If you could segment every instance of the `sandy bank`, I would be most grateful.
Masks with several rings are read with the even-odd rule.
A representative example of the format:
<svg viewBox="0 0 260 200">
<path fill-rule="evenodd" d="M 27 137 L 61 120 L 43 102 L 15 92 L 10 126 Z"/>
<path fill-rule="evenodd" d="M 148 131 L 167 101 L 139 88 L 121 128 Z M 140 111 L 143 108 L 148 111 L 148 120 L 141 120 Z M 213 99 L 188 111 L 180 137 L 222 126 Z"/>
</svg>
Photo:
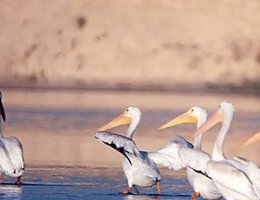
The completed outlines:
<svg viewBox="0 0 260 200">
<path fill-rule="evenodd" d="M 219 85 L 224 86 L 231 85 L 241 87 L 259 87 L 260 63 L 260 42 L 259 38 L 260 2 L 256 0 L 248 1 L 244 0 L 236 1 L 208 1 L 204 0 L 194 1 L 173 1 L 169 0 L 159 1 L 142 0 L 126 1 L 117 0 L 79 1 L 60 0 L 48 1 L 41 0 L 37 1 L 30 0 L 25 2 L 3 0 L 0 4 L 1 21 L 0 52 L 0 86 L 61 87 L 87 88 L 96 87 L 114 88 L 141 87 L 178 88 L 182 86 L 186 88 L 211 88 Z"/>
</svg>

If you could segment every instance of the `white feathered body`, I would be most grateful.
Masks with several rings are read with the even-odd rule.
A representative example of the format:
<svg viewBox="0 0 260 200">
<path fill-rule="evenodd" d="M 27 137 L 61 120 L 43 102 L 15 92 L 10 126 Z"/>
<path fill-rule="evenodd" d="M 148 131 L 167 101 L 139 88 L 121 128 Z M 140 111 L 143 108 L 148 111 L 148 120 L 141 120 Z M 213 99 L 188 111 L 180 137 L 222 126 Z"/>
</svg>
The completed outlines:
<svg viewBox="0 0 260 200">
<path fill-rule="evenodd" d="M 160 181 L 161 179 L 160 173 L 157 168 L 156 165 L 145 158 L 141 159 L 137 157 L 131 156 L 130 159 L 132 164 L 131 166 L 127 159 L 123 159 L 123 170 L 127 178 L 128 184 L 131 188 L 134 184 L 135 185 L 142 187 L 150 187 L 154 185 Z"/>
<path fill-rule="evenodd" d="M 218 110 L 214 113 L 202 127 L 203 128 L 198 130 L 196 135 L 200 134 L 204 131 L 207 130 L 217 123 L 217 122 L 222 121 L 222 125 L 220 129 L 216 140 L 214 144 L 212 156 L 212 160 L 207 163 L 206 172 L 212 179 L 215 185 L 223 197 L 228 200 L 258 200 L 260 199 L 257 193 L 257 187 L 254 186 L 254 180 L 258 173 L 259 169 L 254 164 L 238 158 L 231 159 L 227 159 L 224 154 L 223 150 L 223 146 L 225 138 L 230 128 L 233 117 L 234 108 L 232 104 L 228 102 L 222 102 L 219 106 Z M 251 171 L 255 173 L 251 174 L 250 170 L 257 170 L 255 171 Z"/>
<path fill-rule="evenodd" d="M 104 132 L 98 132 L 94 135 L 97 139 L 113 148 L 122 154 L 126 157 L 123 161 L 123 170 L 127 179 L 129 187 L 131 187 L 134 185 L 142 187 L 149 187 L 154 185 L 159 182 L 161 178 L 159 170 L 157 168 L 155 163 L 151 160 L 146 152 L 139 151 L 135 144 L 133 140 L 124 136 L 112 133 L 103 131 Z"/>
<path fill-rule="evenodd" d="M 12 164 L 6 148 L 5 145 L 1 139 L 0 142 L 0 159 L 1 157 L 0 162 L 0 172 L 10 176 L 13 176 L 14 174 L 15 169 Z"/>
<path fill-rule="evenodd" d="M 239 157 L 235 157 L 232 159 L 227 159 L 226 161 L 245 173 L 252 184 L 253 188 L 254 191 L 259 199 L 260 199 L 260 170 L 258 166 L 253 162 L 249 160 Z"/>
<path fill-rule="evenodd" d="M 187 175 L 189 183 L 193 186 L 194 191 L 200 193 L 200 196 L 205 199 L 220 199 L 221 195 L 218 191 L 211 178 L 207 176 L 206 172 L 206 168 L 207 164 L 211 159 L 210 155 L 202 151 L 194 149 L 188 148 L 181 148 L 179 151 L 179 156 L 182 161 L 187 167 Z"/>
<path fill-rule="evenodd" d="M 201 197 L 205 199 L 220 199 L 221 197 L 220 193 L 219 193 L 211 179 L 202 174 L 198 173 L 199 172 L 194 171 L 194 169 L 187 167 L 187 177 L 190 184 L 192 185 L 195 192 L 199 192 Z"/>
<path fill-rule="evenodd" d="M 217 188 L 225 199 L 230 200 L 259 200 L 259 198 L 255 192 L 252 186 L 252 183 L 247 175 L 242 171 L 235 167 L 227 161 L 223 160 L 224 161 L 209 161 L 207 167 L 206 171 L 209 176 L 212 177 Z"/>
<path fill-rule="evenodd" d="M 172 137 L 170 141 L 161 149 L 155 152 L 148 152 L 140 151 L 140 156 L 138 157 L 131 156 L 130 160 L 132 161 L 132 167 L 129 163 L 126 158 L 123 162 L 123 168 L 126 176 L 128 180 L 130 186 L 133 185 L 137 185 L 145 187 L 155 185 L 161 178 L 159 171 L 157 167 L 160 166 L 166 167 L 170 169 L 177 170 L 181 169 L 185 166 L 183 162 L 179 159 L 178 152 L 181 147 L 193 148 L 191 147 L 193 146 L 182 137 L 177 135 Z"/>
<path fill-rule="evenodd" d="M 19 140 L 13 136 L 9 137 L 4 137 L 2 131 L 1 122 L 1 118 L 5 121 L 6 117 L 4 108 L 2 102 L 2 94 L 0 90 L 0 170 L 1 174 L 2 172 L 12 177 L 19 177 L 17 184 L 18 183 L 20 182 L 20 176 L 23 174 L 24 170 L 24 166 L 23 151 L 22 146 Z"/>
<path fill-rule="evenodd" d="M 22 146 L 19 140 L 15 137 L 11 136 L 12 137 L 4 137 L 0 138 L 0 140 L 3 144 L 9 161 L 5 160 L 6 161 L 2 161 L 2 163 L 7 162 L 11 164 L 13 169 L 13 172 L 11 173 L 6 173 L 4 169 L 3 171 L 4 173 L 12 177 L 17 177 L 21 176 L 24 172 L 25 166 L 24 168 L 24 164 L 23 151 Z"/>
</svg>

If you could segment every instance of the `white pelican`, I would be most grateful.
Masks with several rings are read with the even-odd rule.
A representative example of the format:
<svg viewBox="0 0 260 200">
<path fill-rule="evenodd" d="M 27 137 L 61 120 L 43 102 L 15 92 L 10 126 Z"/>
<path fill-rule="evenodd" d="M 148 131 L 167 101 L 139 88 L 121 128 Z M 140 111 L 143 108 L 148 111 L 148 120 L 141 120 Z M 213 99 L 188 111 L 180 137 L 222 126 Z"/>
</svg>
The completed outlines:
<svg viewBox="0 0 260 200">
<path fill-rule="evenodd" d="M 191 196 L 192 199 L 196 199 L 196 197 L 200 196 L 205 199 L 220 199 L 221 195 L 218 191 L 211 179 L 211 178 L 201 171 L 205 171 L 205 167 L 207 162 L 212 158 L 206 153 L 201 151 L 202 135 L 198 135 L 194 140 L 194 149 L 188 149 L 184 147 L 179 151 L 179 155 L 182 160 L 187 166 L 187 175 L 189 183 L 191 184 L 195 192 Z M 193 123 L 197 124 L 197 129 L 206 121 L 207 115 L 206 110 L 198 106 L 194 106 L 184 113 L 171 120 L 167 123 L 161 126 L 159 129 L 163 129 L 182 124 L 187 123 Z"/>
<path fill-rule="evenodd" d="M 1 125 L 0 123 L 0 145 L 1 147 L 0 152 L 1 156 L 0 163 L 0 171 L 12 177 L 16 177 L 17 179 L 15 183 L 18 185 L 21 184 L 21 177 L 25 170 L 24 166 L 23 151 L 22 146 L 19 140 L 13 136 L 9 137 L 4 137 L 2 132 Z M 4 108 L 2 102 L 2 94 L 0 91 L 0 111 L 3 119 L 5 122 L 5 113 Z M 1 123 L 1 118 L 0 121 Z"/>
<path fill-rule="evenodd" d="M 175 150 L 179 148 L 179 146 L 192 146 L 186 140 L 179 136 L 175 136 L 165 147 L 160 150 L 156 152 L 149 152 L 139 151 L 132 139 L 133 134 L 137 127 L 140 121 L 141 117 L 141 112 L 139 108 L 135 107 L 129 107 L 123 113 L 101 128 L 96 132 L 95 137 L 104 143 L 112 147 L 121 153 L 127 158 L 123 160 L 123 170 L 127 179 L 128 183 L 127 189 L 123 191 L 124 194 L 128 194 L 133 186 L 136 190 L 135 186 L 148 187 L 155 185 L 157 185 L 157 193 L 160 194 L 160 186 L 159 182 L 161 178 L 159 170 L 157 169 L 157 165 L 165 166 L 170 168 L 179 169 L 183 167 L 180 162 L 175 162 Z M 124 125 L 126 124 L 130 124 L 125 137 L 114 133 L 106 132 L 104 131 L 118 126 Z"/>
<path fill-rule="evenodd" d="M 233 159 L 226 159 L 223 152 L 223 145 L 225 137 L 230 127 L 233 116 L 234 109 L 232 104 L 227 102 L 221 102 L 219 109 L 192 135 L 195 136 L 201 134 L 219 122 L 223 122 L 215 143 L 214 144 L 212 156 L 212 160 L 207 162 L 206 172 L 212 179 L 217 188 L 224 198 L 228 200 L 233 200 L 237 199 L 241 200 L 258 199 L 260 198 L 259 194 L 259 184 L 258 179 L 259 178 L 255 179 L 253 173 L 248 173 L 249 169 L 253 170 L 257 173 L 259 169 L 253 163 L 237 157 Z M 250 164 L 248 167 L 248 163 Z"/>
</svg>

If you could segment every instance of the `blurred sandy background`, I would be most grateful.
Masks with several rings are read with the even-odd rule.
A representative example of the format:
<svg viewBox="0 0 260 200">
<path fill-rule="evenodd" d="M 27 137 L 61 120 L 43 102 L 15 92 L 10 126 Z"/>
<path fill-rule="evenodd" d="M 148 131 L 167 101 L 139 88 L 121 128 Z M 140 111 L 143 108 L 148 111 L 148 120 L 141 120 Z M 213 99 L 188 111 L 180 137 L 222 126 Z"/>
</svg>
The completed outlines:
<svg viewBox="0 0 260 200">
<path fill-rule="evenodd" d="M 189 90 L 193 89 L 204 90 L 218 89 L 223 90 L 235 89 L 240 90 L 245 89 L 255 93 L 259 93 L 260 83 L 260 4 L 258 0 L 217 1 L 197 0 L 176 1 L 166 0 L 159 1 L 151 0 L 134 0 L 130 1 L 116 0 L 54 0 L 50 1 L 42 0 L 13 1 L 4 0 L 0 2 L 0 86 L 78 88 L 154 89 L 167 90 Z"/>
<path fill-rule="evenodd" d="M 8 119 L 4 129 L 5 135 L 16 135 L 24 145 L 26 163 L 33 164 L 41 163 L 59 165 L 117 166 L 122 157 L 111 149 L 95 140 L 93 136 L 96 129 L 120 113 L 128 106 L 140 106 L 144 112 L 142 124 L 134 138 L 141 150 L 156 150 L 166 143 L 174 133 L 179 133 L 188 138 L 190 132 L 194 130 L 194 126 L 187 126 L 170 129 L 161 134 L 155 130 L 158 126 L 195 105 L 202 105 L 211 112 L 216 109 L 220 101 L 228 100 L 234 103 L 236 110 L 234 125 L 225 145 L 225 150 L 228 156 L 242 155 L 259 163 L 259 143 L 243 149 L 238 149 L 237 144 L 259 129 L 260 99 L 260 0 L 221 0 L 215 1 L 195 0 L 130 0 L 26 0 L 0 0 L 0 88 L 3 92 Z M 205 149 L 210 152 L 216 135 L 209 133 L 205 142 Z M 209 94 L 204 91 L 226 93 Z M 126 127 L 115 131 L 124 132 Z M 48 90 L 56 87 L 63 90 Z M 65 90 L 67 89 L 89 89 L 87 90 Z M 33 90 L 36 88 L 45 88 L 42 90 Z M 164 90 L 169 92 L 159 93 Z"/>
</svg>

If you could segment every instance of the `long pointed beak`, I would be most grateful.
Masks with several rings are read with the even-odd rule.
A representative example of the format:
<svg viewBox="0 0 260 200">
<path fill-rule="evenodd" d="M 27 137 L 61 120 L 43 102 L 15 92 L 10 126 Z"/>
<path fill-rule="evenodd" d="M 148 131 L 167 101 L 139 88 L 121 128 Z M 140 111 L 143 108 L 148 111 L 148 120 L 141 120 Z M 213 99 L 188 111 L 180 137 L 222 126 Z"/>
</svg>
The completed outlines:
<svg viewBox="0 0 260 200">
<path fill-rule="evenodd" d="M 186 123 L 197 123 L 197 118 L 193 116 L 189 115 L 189 112 L 186 112 L 182 114 L 173 119 L 159 127 L 158 130 L 160 130 L 174 126 Z"/>
<path fill-rule="evenodd" d="M 260 131 L 254 134 L 254 135 L 250 137 L 239 145 L 239 146 L 243 147 L 241 146 L 246 146 L 260 140 Z"/>
<path fill-rule="evenodd" d="M 0 113 L 4 121 L 6 120 L 6 117 L 4 107 L 2 103 L 2 101 L 0 98 Z"/>
<path fill-rule="evenodd" d="M 223 122 L 224 118 L 224 116 L 220 109 L 218 109 L 205 123 L 192 134 L 192 137 L 195 137 L 201 134 L 202 134 L 211 128 L 215 125 L 220 122 Z"/>
<path fill-rule="evenodd" d="M 130 124 L 132 121 L 133 120 L 129 117 L 124 116 L 124 114 L 123 114 L 119 115 L 119 116 L 115 118 L 111 121 L 105 125 L 98 129 L 98 131 L 105 131 L 109 129 L 123 125 Z"/>
</svg>

